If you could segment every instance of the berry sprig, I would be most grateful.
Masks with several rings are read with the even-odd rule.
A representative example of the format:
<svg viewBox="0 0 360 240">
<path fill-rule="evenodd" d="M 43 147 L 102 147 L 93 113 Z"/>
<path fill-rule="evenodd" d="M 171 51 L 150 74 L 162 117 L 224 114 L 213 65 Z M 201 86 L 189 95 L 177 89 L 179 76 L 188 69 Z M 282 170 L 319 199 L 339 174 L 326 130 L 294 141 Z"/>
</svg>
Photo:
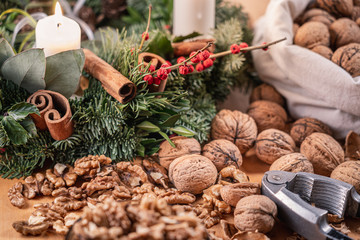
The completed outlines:
<svg viewBox="0 0 360 240">
<path fill-rule="evenodd" d="M 149 8 L 149 12 L 147 26 L 145 32 L 142 33 L 142 38 L 141 43 L 139 49 L 140 50 L 141 50 L 143 46 L 145 41 L 147 41 L 149 38 L 149 33 L 148 33 L 150 25 L 151 18 L 152 6 L 150 3 Z"/>
</svg>

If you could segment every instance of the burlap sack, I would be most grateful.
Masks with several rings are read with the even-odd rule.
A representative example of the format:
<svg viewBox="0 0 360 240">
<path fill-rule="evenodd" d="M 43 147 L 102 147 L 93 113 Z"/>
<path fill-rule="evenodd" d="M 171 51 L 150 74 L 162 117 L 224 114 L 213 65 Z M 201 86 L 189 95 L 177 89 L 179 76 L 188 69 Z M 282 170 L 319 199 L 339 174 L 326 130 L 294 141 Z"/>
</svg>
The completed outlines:
<svg viewBox="0 0 360 240">
<path fill-rule="evenodd" d="M 358 133 L 360 132 L 360 77 L 353 78 L 347 72 L 337 65 L 323 57 L 309 50 L 293 44 L 293 33 L 292 28 L 293 20 L 302 13 L 311 0 L 271 0 L 265 15 L 256 24 L 253 45 L 256 45 L 282 38 L 287 37 L 286 41 L 271 47 L 267 52 L 261 51 L 253 51 L 255 66 L 260 76 L 263 81 L 273 85 L 287 100 L 289 112 L 294 118 L 309 117 L 314 117 L 328 124 L 333 129 L 335 138 L 344 138 L 350 129 Z"/>
</svg>

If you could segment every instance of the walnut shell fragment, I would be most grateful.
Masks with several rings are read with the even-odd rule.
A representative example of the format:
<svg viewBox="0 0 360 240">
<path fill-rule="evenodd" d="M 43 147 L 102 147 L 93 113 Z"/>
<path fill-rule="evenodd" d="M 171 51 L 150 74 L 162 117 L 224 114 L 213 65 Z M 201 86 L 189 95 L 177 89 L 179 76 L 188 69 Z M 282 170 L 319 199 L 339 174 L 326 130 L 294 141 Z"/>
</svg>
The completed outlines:
<svg viewBox="0 0 360 240">
<path fill-rule="evenodd" d="M 327 135 L 332 135 L 332 132 L 330 128 L 325 124 L 319 120 L 312 118 L 301 118 L 294 122 L 290 131 L 290 136 L 292 137 L 298 147 L 303 142 L 305 138 L 315 132 L 319 132 L 329 134 Z"/>
<path fill-rule="evenodd" d="M 255 148 L 256 156 L 261 160 L 266 163 L 271 164 L 276 160 L 281 157 L 290 153 L 293 153 L 295 149 L 295 143 L 291 137 L 286 133 L 282 131 L 275 129 L 267 129 L 260 133 L 257 138 Z"/>
<path fill-rule="evenodd" d="M 284 106 L 285 104 L 284 98 L 281 95 L 274 87 L 268 84 L 264 83 L 254 88 L 250 96 L 250 103 L 260 100 L 264 100 L 277 103 L 278 104 L 281 106 Z"/>
<path fill-rule="evenodd" d="M 215 165 L 207 158 L 203 156 L 199 155 L 192 154 L 183 156 L 176 159 L 170 164 L 169 169 L 169 177 L 172 182 L 178 190 L 191 193 L 196 194 L 202 193 L 203 190 L 209 187 L 215 183 L 217 176 L 217 171 Z"/>
<path fill-rule="evenodd" d="M 350 159 L 351 160 L 360 160 L 360 136 L 354 132 L 352 131 L 350 131 L 346 137 L 345 144 L 345 157 Z"/>
<path fill-rule="evenodd" d="M 231 206 L 235 207 L 239 200 L 247 196 L 254 195 L 259 195 L 260 193 L 260 186 L 258 183 L 244 182 L 242 183 L 237 183 L 224 186 L 220 189 L 221 198 L 228 204 Z"/>
<path fill-rule="evenodd" d="M 350 17 L 352 13 L 353 9 L 353 0 L 341 0 L 337 1 L 329 0 L 318 0 L 316 1 L 318 6 L 319 7 L 336 16 L 345 16 Z"/>
<path fill-rule="evenodd" d="M 330 25 L 329 29 L 331 40 L 331 45 L 336 48 L 339 48 L 345 45 L 352 43 L 360 43 L 360 29 L 358 25 L 353 21 L 347 18 L 340 18 Z"/>
<path fill-rule="evenodd" d="M 212 161 L 216 167 L 218 171 L 228 166 L 233 165 L 239 168 L 242 164 L 242 156 L 239 150 L 236 145 L 229 141 L 224 139 L 217 139 L 219 140 L 214 140 L 210 142 L 203 147 L 203 151 L 202 155 L 206 157 Z"/>
<path fill-rule="evenodd" d="M 307 157 L 309 161 L 313 164 L 314 169 L 314 173 L 326 176 L 330 176 L 331 172 L 340 164 L 344 161 L 344 152 L 342 148 L 338 142 L 330 136 L 326 134 L 322 133 L 317 133 L 317 132 L 308 136 L 302 143 L 300 147 L 300 152 Z"/>
<path fill-rule="evenodd" d="M 245 114 L 239 111 L 233 111 L 224 109 L 217 113 L 212 121 L 211 128 L 211 135 L 213 139 L 225 139 L 230 141 L 234 143 L 239 149 L 242 155 L 243 154 L 248 151 L 253 145 L 257 135 L 257 127 L 254 119 L 247 114 Z"/>
<path fill-rule="evenodd" d="M 197 140 L 193 138 L 189 138 L 181 136 L 171 137 L 171 141 L 175 144 L 175 148 L 171 146 L 169 142 L 165 141 L 160 144 L 160 148 L 158 152 L 159 155 L 160 165 L 167 169 L 169 169 L 169 165 L 170 165 L 172 161 L 179 157 L 190 154 L 201 154 L 201 148 L 200 144 Z"/>
<path fill-rule="evenodd" d="M 311 49 L 318 45 L 323 45 L 329 47 L 330 45 L 330 34 L 328 28 L 324 23 L 320 22 L 308 22 L 304 24 L 298 29 L 294 38 L 294 43 L 299 46 Z"/>
<path fill-rule="evenodd" d="M 252 195 L 242 198 L 237 204 L 234 213 L 234 223 L 237 229 L 241 231 L 257 232 L 266 233 L 270 231 L 273 227 L 275 222 L 275 218 L 277 214 L 277 208 L 275 203 L 267 197 L 263 195 Z"/>
<path fill-rule="evenodd" d="M 347 71 L 352 77 L 355 77 L 360 76 L 360 44 L 358 43 L 352 43 L 350 44 L 349 44 L 339 48 L 335 51 L 331 60 Z"/>
<path fill-rule="evenodd" d="M 337 166 L 332 172 L 330 177 L 350 184 L 354 186 L 357 192 L 360 193 L 360 162 L 358 161 L 346 161 Z"/>
<path fill-rule="evenodd" d="M 300 172 L 304 172 L 313 173 L 314 171 L 312 163 L 302 154 L 300 153 L 292 153 L 285 155 L 276 160 L 270 167 L 270 171 L 276 170 L 280 171 L 295 172 L 293 173 Z"/>
<path fill-rule="evenodd" d="M 259 133 L 267 129 L 273 128 L 281 130 L 284 130 L 285 128 L 286 123 L 287 119 L 287 115 L 285 109 L 281 107 L 281 106 L 274 102 L 273 102 L 261 100 L 251 103 L 250 105 L 247 112 L 255 121 L 258 129 Z"/>
</svg>

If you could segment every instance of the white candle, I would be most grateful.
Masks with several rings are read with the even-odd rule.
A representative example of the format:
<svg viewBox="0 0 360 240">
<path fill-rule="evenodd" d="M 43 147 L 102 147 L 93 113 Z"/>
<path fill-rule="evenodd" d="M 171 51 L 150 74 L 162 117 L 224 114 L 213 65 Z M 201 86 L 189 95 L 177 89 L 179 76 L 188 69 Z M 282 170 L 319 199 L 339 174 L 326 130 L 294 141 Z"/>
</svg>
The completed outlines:
<svg viewBox="0 0 360 240">
<path fill-rule="evenodd" d="M 38 21 L 36 28 L 36 48 L 44 48 L 45 56 L 50 56 L 60 52 L 76 49 L 80 49 L 81 37 L 81 31 L 79 25 L 73 20 L 63 16 L 61 10 L 59 3 L 57 2 L 55 10 L 55 15 L 49 16 Z"/>
<path fill-rule="evenodd" d="M 174 0 L 173 23 L 173 33 L 175 36 L 186 35 L 190 34 L 195 31 L 203 34 L 203 37 L 211 37 L 211 31 L 215 26 L 215 0 Z"/>
</svg>

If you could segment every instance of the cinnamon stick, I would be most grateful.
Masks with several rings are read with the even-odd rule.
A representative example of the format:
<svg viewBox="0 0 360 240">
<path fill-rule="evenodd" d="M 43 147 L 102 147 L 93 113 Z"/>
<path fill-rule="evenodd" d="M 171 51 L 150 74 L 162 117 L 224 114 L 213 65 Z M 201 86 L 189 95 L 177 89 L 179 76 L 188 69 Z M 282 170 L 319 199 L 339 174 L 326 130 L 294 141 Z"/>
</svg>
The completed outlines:
<svg viewBox="0 0 360 240">
<path fill-rule="evenodd" d="M 135 84 L 128 79 L 115 69 L 109 64 L 100 58 L 88 49 L 83 49 L 85 56 L 85 61 L 84 70 L 95 78 L 99 80 L 106 91 L 117 100 L 121 103 L 125 104 L 132 100 L 136 95 L 136 88 Z"/>
<path fill-rule="evenodd" d="M 44 130 L 48 129 L 53 139 L 58 140 L 62 140 L 66 139 L 72 135 L 74 130 L 74 124 L 71 119 L 72 115 L 70 105 L 67 98 L 59 93 L 53 91 L 45 90 L 39 90 L 30 96 L 26 101 L 33 104 L 38 108 L 40 112 L 40 116 L 33 114 L 30 115 L 33 119 L 36 126 L 39 130 Z"/>
<path fill-rule="evenodd" d="M 172 46 L 174 50 L 174 55 L 177 56 L 187 56 L 191 54 L 191 52 L 196 51 L 202 48 L 207 45 L 208 42 L 213 42 L 216 40 L 212 39 L 199 39 L 194 41 L 186 42 L 172 43 Z M 215 45 L 213 45 L 208 48 L 208 49 L 210 52 L 214 52 L 215 48 Z"/>
</svg>

